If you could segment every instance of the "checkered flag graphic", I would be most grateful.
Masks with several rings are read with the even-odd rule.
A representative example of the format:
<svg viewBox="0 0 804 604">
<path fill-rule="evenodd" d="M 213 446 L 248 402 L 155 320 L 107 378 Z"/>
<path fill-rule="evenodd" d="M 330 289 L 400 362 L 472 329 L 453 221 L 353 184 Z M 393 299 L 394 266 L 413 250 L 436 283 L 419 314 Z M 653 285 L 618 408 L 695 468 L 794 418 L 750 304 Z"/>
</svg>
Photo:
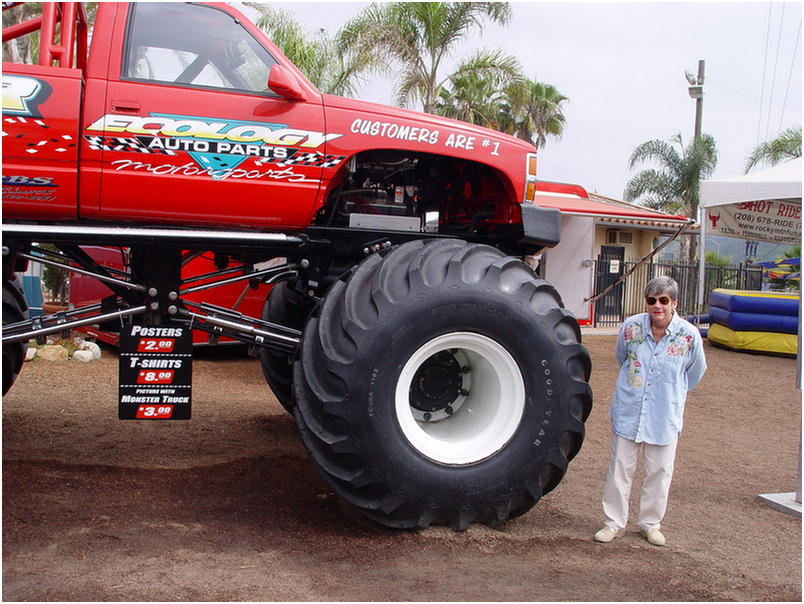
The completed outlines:
<svg viewBox="0 0 804 604">
<path fill-rule="evenodd" d="M 344 160 L 346 156 L 338 155 L 327 155 L 316 152 L 310 152 L 306 153 L 299 153 L 276 164 L 280 166 L 288 166 L 293 165 L 323 167 L 327 168 L 336 166 Z"/>
<path fill-rule="evenodd" d="M 158 154 L 176 156 L 175 151 L 159 148 L 149 148 L 147 143 L 151 141 L 153 137 L 112 137 L 85 135 L 91 149 L 96 150 L 136 152 L 146 154 Z"/>
</svg>

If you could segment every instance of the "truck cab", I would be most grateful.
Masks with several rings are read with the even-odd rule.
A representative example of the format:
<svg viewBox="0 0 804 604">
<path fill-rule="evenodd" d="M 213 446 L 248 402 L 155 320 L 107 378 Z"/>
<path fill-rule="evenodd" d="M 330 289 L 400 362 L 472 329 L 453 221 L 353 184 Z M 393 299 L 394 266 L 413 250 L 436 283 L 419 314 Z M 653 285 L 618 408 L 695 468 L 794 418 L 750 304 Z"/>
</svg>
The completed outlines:
<svg viewBox="0 0 804 604">
<path fill-rule="evenodd" d="M 540 228 L 538 244 L 555 244 L 555 211 L 541 211 L 539 221 L 523 218 L 522 204 L 535 196 L 536 152 L 527 142 L 496 132 L 433 116 L 320 93 L 258 28 L 226 4 L 144 3 L 100 3 L 85 68 L 4 64 L 4 112 L 17 118 L 6 118 L 5 184 L 18 187 L 3 203 L 7 218 L 40 218 L 185 224 L 297 230 L 316 225 L 424 231 L 429 216 L 431 230 L 467 234 L 483 231 L 489 236 L 516 225 L 548 222 L 553 232 Z M 433 173 L 439 173 L 439 186 L 433 187 Z M 24 176 L 29 189 L 19 187 Z M 525 213 L 539 212 L 533 205 Z"/>
</svg>

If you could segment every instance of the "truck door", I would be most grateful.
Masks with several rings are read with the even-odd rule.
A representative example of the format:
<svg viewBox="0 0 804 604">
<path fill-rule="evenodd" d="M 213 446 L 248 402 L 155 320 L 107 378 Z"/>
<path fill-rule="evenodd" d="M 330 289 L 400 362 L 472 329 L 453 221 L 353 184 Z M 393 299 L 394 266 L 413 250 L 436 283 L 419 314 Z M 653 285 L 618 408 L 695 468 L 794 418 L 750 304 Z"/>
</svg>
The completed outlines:
<svg viewBox="0 0 804 604">
<path fill-rule="evenodd" d="M 304 227 L 320 187 L 325 155 L 324 113 L 320 95 L 307 83 L 297 78 L 305 93 L 306 100 L 287 100 L 268 89 L 269 73 L 277 61 L 261 33 L 252 24 L 243 22 L 223 8 L 203 4 L 133 3 L 118 13 L 114 49 L 121 49 L 111 54 L 105 115 L 89 116 L 85 136 L 91 147 L 103 151 L 100 218 L 227 226 Z"/>
<path fill-rule="evenodd" d="M 81 71 L 73 69 L 3 63 L 2 84 L 2 143 L 3 147 L 2 184 L 2 212 L 4 218 L 29 218 L 33 216 L 45 219 L 75 219 L 77 212 L 78 122 L 82 89 Z"/>
</svg>

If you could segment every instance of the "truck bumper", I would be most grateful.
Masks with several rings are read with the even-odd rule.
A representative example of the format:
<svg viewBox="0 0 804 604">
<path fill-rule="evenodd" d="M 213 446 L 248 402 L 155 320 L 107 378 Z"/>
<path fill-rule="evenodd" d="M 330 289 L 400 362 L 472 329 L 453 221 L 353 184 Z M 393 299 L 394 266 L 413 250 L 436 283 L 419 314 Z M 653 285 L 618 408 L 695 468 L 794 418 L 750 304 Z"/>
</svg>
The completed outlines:
<svg viewBox="0 0 804 604">
<path fill-rule="evenodd" d="M 561 211 L 554 208 L 546 208 L 524 202 L 521 207 L 523 229 L 525 242 L 531 244 L 547 247 L 552 247 L 560 243 Z"/>
</svg>

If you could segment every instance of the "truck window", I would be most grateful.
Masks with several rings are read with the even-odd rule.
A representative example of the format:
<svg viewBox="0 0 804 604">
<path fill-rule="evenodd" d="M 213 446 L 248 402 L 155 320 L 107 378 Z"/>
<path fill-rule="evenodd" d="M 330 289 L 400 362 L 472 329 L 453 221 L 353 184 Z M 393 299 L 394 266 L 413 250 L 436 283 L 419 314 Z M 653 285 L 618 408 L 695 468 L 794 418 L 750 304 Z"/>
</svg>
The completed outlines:
<svg viewBox="0 0 804 604">
<path fill-rule="evenodd" d="M 132 3 L 123 66 L 122 79 L 241 91 L 277 96 L 266 88 L 271 67 L 276 61 L 240 23 L 224 11 L 211 7 L 180 3 Z"/>
</svg>

